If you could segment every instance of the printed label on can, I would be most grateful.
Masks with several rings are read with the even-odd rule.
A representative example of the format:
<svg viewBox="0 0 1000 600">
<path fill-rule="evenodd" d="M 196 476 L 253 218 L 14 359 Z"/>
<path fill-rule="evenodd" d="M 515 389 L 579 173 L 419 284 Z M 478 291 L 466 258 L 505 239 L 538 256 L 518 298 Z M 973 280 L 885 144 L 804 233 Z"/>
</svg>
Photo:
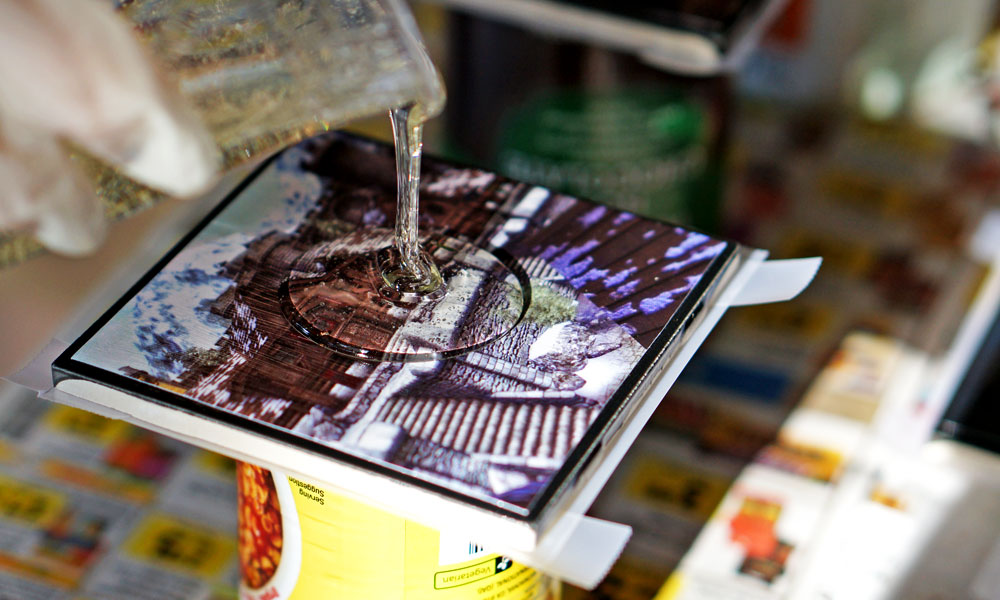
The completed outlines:
<svg viewBox="0 0 1000 600">
<path fill-rule="evenodd" d="M 329 597 L 413 600 L 561 600 L 561 584 L 552 578 L 488 550 L 485 546 L 456 534 L 445 534 L 345 497 L 323 487 L 240 462 L 238 469 L 239 512 L 240 600 L 300 600 Z"/>
</svg>

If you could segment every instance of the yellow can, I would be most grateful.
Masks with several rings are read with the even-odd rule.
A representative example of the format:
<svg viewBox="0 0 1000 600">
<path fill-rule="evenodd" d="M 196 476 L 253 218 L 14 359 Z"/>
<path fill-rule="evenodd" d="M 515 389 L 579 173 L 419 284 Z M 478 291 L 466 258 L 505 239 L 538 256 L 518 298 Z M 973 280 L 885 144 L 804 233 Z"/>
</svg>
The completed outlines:
<svg viewBox="0 0 1000 600">
<path fill-rule="evenodd" d="M 237 469 L 239 508 L 240 600 L 313 600 L 324 598 L 366 600 L 561 600 L 561 585 L 556 579 L 485 550 L 469 540 L 445 534 L 339 495 L 325 488 L 242 462 Z"/>
</svg>

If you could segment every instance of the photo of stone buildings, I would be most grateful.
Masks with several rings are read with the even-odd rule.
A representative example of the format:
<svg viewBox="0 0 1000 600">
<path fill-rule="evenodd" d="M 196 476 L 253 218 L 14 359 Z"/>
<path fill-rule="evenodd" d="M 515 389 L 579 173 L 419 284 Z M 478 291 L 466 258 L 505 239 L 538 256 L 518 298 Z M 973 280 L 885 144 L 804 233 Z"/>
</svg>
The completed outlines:
<svg viewBox="0 0 1000 600">
<path fill-rule="evenodd" d="M 672 225 L 660 223 L 480 171 L 425 159 L 421 196 L 421 232 L 428 236 L 446 236 L 501 250 L 514 258 L 530 282 L 531 306 L 508 334 L 475 351 L 444 360 L 409 363 L 360 361 L 341 356 L 302 334 L 286 318 L 278 291 L 286 279 L 318 272 L 332 249 L 354 248 L 359 253 L 385 243 L 395 217 L 395 172 L 391 148 L 336 133 L 286 151 L 204 228 L 76 353 L 73 359 L 156 386 L 223 410 L 285 429 L 308 441 L 395 465 L 428 482 L 477 497 L 527 507 L 539 495 L 602 409 L 606 406 L 715 261 L 725 254 L 727 243 Z M 359 311 L 345 322 L 387 349 L 398 343 L 405 323 L 382 326 Z M 458 315 L 459 330 L 506 316 L 495 310 L 496 302 L 484 294 Z"/>
</svg>

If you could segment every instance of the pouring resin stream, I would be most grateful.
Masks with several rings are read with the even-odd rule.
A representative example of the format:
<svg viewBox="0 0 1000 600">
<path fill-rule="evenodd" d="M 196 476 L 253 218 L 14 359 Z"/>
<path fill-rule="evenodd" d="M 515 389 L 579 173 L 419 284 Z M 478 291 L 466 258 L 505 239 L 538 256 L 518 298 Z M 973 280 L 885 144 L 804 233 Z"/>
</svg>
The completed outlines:
<svg viewBox="0 0 1000 600">
<path fill-rule="evenodd" d="M 437 360 L 478 350 L 511 331 L 521 320 L 530 304 L 530 283 L 522 268 L 485 240 L 462 240 L 437 230 L 421 237 L 419 226 L 420 161 L 422 152 L 421 133 L 427 112 L 420 103 L 391 110 L 396 151 L 397 201 L 395 229 L 364 225 L 328 245 L 312 266 L 315 272 L 302 275 L 294 274 L 282 283 L 280 291 L 283 313 L 299 332 L 318 343 L 348 357 L 364 360 L 402 362 Z M 462 316 L 478 303 L 489 304 L 491 318 L 470 322 Z M 371 329 L 394 332 L 388 342 L 370 335 Z"/>
</svg>

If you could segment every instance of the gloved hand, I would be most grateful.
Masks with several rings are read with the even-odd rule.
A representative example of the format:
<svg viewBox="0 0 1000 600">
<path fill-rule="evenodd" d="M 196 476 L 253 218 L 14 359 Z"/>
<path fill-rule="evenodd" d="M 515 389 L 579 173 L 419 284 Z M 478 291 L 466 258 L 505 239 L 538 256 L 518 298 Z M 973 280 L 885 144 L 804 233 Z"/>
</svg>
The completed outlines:
<svg viewBox="0 0 1000 600">
<path fill-rule="evenodd" d="M 55 251 L 77 255 L 91 250 L 101 241 L 105 227 L 103 211 L 91 184 L 74 167 L 62 142 L 69 141 L 115 166 L 128 177 L 174 196 L 191 196 L 205 189 L 215 178 L 219 161 L 213 140 L 156 70 L 124 19 L 114 14 L 112 0 L 0 0 L 0 230 L 33 230 L 40 242 Z"/>
</svg>

